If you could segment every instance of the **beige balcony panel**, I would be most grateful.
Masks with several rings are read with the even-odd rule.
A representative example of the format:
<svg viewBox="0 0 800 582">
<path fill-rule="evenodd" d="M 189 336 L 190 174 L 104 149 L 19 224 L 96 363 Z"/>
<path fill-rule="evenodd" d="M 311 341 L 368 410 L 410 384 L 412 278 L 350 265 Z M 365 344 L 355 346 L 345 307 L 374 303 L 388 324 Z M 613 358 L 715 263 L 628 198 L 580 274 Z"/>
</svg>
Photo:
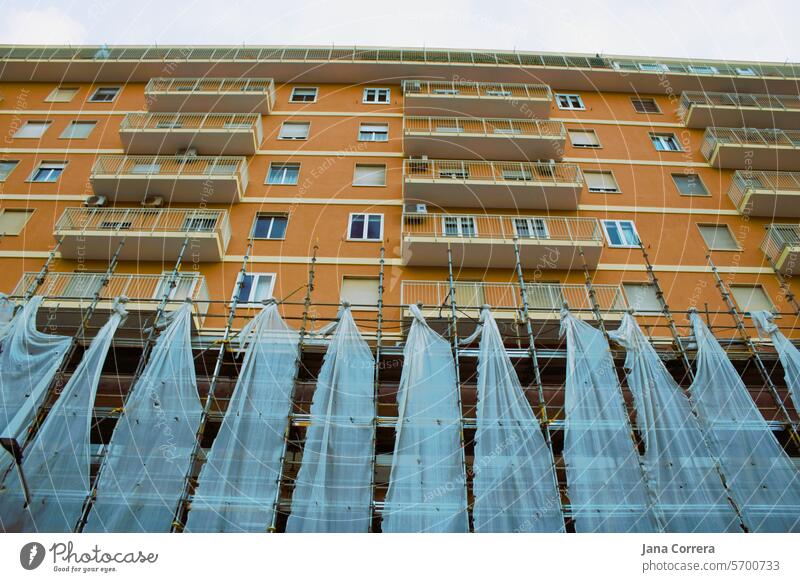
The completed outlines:
<svg viewBox="0 0 800 582">
<path fill-rule="evenodd" d="M 198 78 L 170 78 L 158 77 L 150 80 L 146 85 L 145 94 L 148 110 L 152 112 L 209 112 L 232 113 L 254 113 L 269 114 L 273 109 L 275 101 L 275 88 L 273 80 L 269 78 L 212 78 L 208 77 Z"/>
<path fill-rule="evenodd" d="M 505 117 L 509 118 L 528 117 L 547 119 L 550 114 L 552 94 L 549 86 L 541 84 L 463 82 L 447 81 L 422 81 L 410 80 L 403 83 L 404 99 L 404 110 L 407 115 L 493 117 Z"/>
</svg>

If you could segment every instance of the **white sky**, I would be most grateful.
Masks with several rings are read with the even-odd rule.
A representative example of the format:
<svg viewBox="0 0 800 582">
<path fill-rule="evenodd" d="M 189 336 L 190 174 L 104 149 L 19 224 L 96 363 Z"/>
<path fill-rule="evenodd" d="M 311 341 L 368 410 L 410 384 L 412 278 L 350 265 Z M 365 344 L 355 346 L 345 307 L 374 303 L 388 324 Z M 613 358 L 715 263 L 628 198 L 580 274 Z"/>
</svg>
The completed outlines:
<svg viewBox="0 0 800 582">
<path fill-rule="evenodd" d="M 586 0 L 511 1 L 507 0 L 402 0 L 393 2 L 356 0 L 187 0 L 180 2 L 164 0 L 1 0 L 0 44 L 283 44 L 415 46 L 568 52 L 783 61 L 800 61 L 800 2 L 796 0 L 609 0 L 605 2 Z"/>
</svg>

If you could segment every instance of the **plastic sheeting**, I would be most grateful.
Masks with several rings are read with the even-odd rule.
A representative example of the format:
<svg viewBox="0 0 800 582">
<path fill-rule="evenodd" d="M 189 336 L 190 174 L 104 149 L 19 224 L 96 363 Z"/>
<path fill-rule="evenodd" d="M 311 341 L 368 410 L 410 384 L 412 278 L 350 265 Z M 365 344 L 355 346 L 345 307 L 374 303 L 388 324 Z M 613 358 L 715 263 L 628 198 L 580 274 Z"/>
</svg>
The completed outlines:
<svg viewBox="0 0 800 582">
<path fill-rule="evenodd" d="M 773 314 L 767 311 L 755 311 L 750 314 L 760 335 L 770 338 L 777 352 L 784 370 L 784 376 L 795 410 L 800 414 L 800 352 L 794 344 L 786 338 L 775 323 Z"/>
<path fill-rule="evenodd" d="M 778 442 L 753 401 L 742 380 L 724 351 L 698 314 L 692 311 L 690 318 L 697 347 L 695 379 L 690 389 L 692 400 L 712 451 L 719 460 L 730 490 L 750 531 L 759 532 L 800 532 L 800 473 Z"/>
<path fill-rule="evenodd" d="M 566 337 L 567 349 L 567 364 L 565 394 L 565 430 L 563 454 L 566 466 L 569 496 L 576 531 L 580 533 L 601 532 L 654 532 L 660 530 L 645 483 L 640 458 L 632 439 L 632 434 L 620 387 L 607 342 L 602 332 L 579 320 L 566 310 L 562 310 L 561 335 Z"/>
<path fill-rule="evenodd" d="M 465 469 L 460 439 L 461 422 L 454 361 L 449 343 L 429 328 L 417 306 L 411 305 L 410 310 L 414 318 L 404 350 L 404 362 L 398 394 L 399 413 L 389 486 L 382 518 L 382 531 L 387 532 L 468 532 L 468 524 Z"/>
<path fill-rule="evenodd" d="M 299 334 L 285 324 L 275 303 L 269 303 L 240 333 L 242 348 L 246 350 L 238 380 L 219 432 L 199 476 L 197 489 L 189 511 L 185 532 L 265 532 L 272 522 L 278 491 L 282 457 L 291 406 L 292 391 L 297 369 Z"/>
<path fill-rule="evenodd" d="M 90 431 L 93 407 L 102 369 L 115 332 L 127 313 L 116 303 L 114 313 L 97 334 L 31 443 L 26 449 L 22 467 L 30 492 L 31 502 L 27 509 L 17 471 L 9 473 L 3 485 L 5 490 L 0 496 L 0 525 L 6 532 L 72 532 L 82 513 L 82 507 L 90 491 Z"/>
<path fill-rule="evenodd" d="M 629 388 L 633 394 L 637 413 L 637 424 L 645 444 L 644 466 L 650 487 L 656 494 L 656 508 L 663 520 L 665 531 L 675 533 L 702 532 L 740 532 L 737 515 L 728 501 L 727 494 L 718 472 L 716 462 L 711 456 L 697 419 L 692 412 L 689 401 L 666 368 L 631 314 L 625 314 L 618 330 L 609 333 L 610 337 L 628 350 L 625 365 Z"/>
<path fill-rule="evenodd" d="M 287 532 L 349 532 L 356 533 L 369 531 L 373 465 L 375 404 L 374 399 L 374 382 L 375 362 L 370 349 L 359 333 L 349 307 L 345 306 L 341 311 L 337 328 L 326 353 L 313 398 L 310 425 L 307 431 L 301 466 L 292 499 L 292 509 L 287 525 Z"/>
<path fill-rule="evenodd" d="M 9 300 L 7 295 L 0 293 L 0 339 L 1 341 L 13 318 L 15 305 L 11 300 Z"/>
<path fill-rule="evenodd" d="M 43 300 L 42 296 L 35 296 L 18 310 L 6 328 L 5 335 L 0 336 L 0 438 L 19 441 L 23 440 L 36 412 L 42 401 L 71 343 L 71 338 L 42 333 L 36 329 L 37 314 Z"/>
<path fill-rule="evenodd" d="M 168 325 L 158 338 L 145 368 L 134 386 L 108 446 L 106 461 L 98 478 L 97 496 L 84 529 L 89 532 L 169 532 L 184 486 L 201 414 L 190 338 L 193 306 L 188 302 L 166 317 Z"/>
</svg>

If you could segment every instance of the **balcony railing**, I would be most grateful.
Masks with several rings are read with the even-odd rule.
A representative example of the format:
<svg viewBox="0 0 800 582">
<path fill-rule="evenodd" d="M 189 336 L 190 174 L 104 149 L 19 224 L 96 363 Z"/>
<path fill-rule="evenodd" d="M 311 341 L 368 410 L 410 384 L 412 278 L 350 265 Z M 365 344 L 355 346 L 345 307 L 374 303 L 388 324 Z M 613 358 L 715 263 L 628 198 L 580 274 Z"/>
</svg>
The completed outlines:
<svg viewBox="0 0 800 582">
<path fill-rule="evenodd" d="M 738 170 L 734 173 L 731 186 L 728 193 L 729 197 L 740 212 L 749 195 L 755 192 L 768 192 L 774 195 L 784 195 L 797 196 L 796 200 L 800 203 L 800 172 L 781 172 L 747 171 Z"/>
<path fill-rule="evenodd" d="M 127 113 L 120 125 L 120 131 L 143 130 L 176 130 L 217 131 L 221 130 L 230 131 L 251 131 L 260 129 L 260 114 L 184 113 L 136 113 Z"/>
<path fill-rule="evenodd" d="M 564 126 L 561 122 L 544 120 L 507 119 L 470 118 L 448 117 L 416 116 L 407 116 L 405 120 L 405 133 L 421 133 L 451 135 L 457 136 L 462 135 L 505 137 L 536 137 L 556 139 L 565 139 L 566 133 Z"/>
<path fill-rule="evenodd" d="M 246 182 L 246 158 L 236 156 L 141 156 L 103 155 L 98 157 L 92 169 L 92 176 L 124 176 L 151 177 L 155 176 L 166 177 L 200 177 L 207 176 L 240 178 Z"/>
<path fill-rule="evenodd" d="M 683 118 L 692 106 L 731 107 L 740 108 L 787 110 L 800 110 L 800 96 L 792 95 L 780 95 L 710 92 L 688 91 L 682 93 L 678 112 Z"/>
<path fill-rule="evenodd" d="M 261 96 L 266 102 L 266 112 L 271 111 L 275 102 L 275 85 L 272 78 L 213 78 L 209 77 L 197 78 L 170 78 L 158 77 L 150 79 L 145 88 L 145 94 L 148 98 L 151 110 L 155 110 L 153 106 L 159 100 L 165 97 L 177 97 L 183 100 L 191 99 L 200 96 L 210 96 L 224 104 L 227 97 L 242 98 L 247 99 Z"/>
<path fill-rule="evenodd" d="M 582 186 L 583 178 L 580 168 L 576 164 L 560 163 L 510 162 L 455 160 L 429 160 L 407 159 L 404 162 L 404 175 L 406 180 L 440 181 L 450 183 L 455 181 L 493 183 L 513 186 L 521 183 L 546 184 L 565 184 Z"/>
<path fill-rule="evenodd" d="M 787 251 L 800 248 L 800 224 L 772 224 L 767 227 L 767 231 L 761 245 L 761 249 L 772 261 L 779 270 L 783 271 L 785 267 L 786 257 Z"/>
<path fill-rule="evenodd" d="M 762 129 L 736 128 L 717 128 L 713 127 L 707 129 L 705 133 L 701 151 L 706 158 L 710 160 L 713 155 L 715 148 L 721 145 L 734 145 L 760 147 L 779 147 L 800 148 L 800 130 Z"/>
</svg>

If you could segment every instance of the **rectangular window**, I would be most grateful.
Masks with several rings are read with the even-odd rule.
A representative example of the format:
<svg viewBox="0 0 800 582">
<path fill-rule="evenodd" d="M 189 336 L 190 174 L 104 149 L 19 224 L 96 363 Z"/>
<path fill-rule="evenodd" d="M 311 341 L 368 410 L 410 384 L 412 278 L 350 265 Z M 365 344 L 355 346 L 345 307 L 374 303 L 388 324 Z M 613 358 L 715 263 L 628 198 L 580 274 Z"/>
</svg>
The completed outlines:
<svg viewBox="0 0 800 582">
<path fill-rule="evenodd" d="M 42 162 L 34 171 L 30 176 L 29 181 L 34 182 L 52 183 L 57 182 L 64 169 L 65 169 L 66 163 L 62 162 Z"/>
<path fill-rule="evenodd" d="M 155 174 L 160 173 L 160 163 L 134 163 L 131 169 L 130 173 L 138 175 Z"/>
<path fill-rule="evenodd" d="M 623 288 L 630 307 L 639 312 L 661 312 L 661 306 L 656 293 L 656 289 L 652 284 L 644 283 L 623 283 Z"/>
<path fill-rule="evenodd" d="M 0 161 L 0 182 L 5 181 L 18 164 L 18 161 Z"/>
<path fill-rule="evenodd" d="M 243 305 L 252 304 L 257 304 L 272 297 L 275 280 L 275 274 L 271 273 L 248 273 L 240 276 L 239 282 L 242 284 L 237 286 L 238 290 L 238 303 Z"/>
<path fill-rule="evenodd" d="M 388 124 L 384 123 L 378 124 L 365 124 L 361 123 L 359 131 L 359 141 L 386 142 L 388 141 Z"/>
<path fill-rule="evenodd" d="M 739 250 L 739 246 L 727 224 L 697 224 L 700 232 L 709 250 Z"/>
<path fill-rule="evenodd" d="M 670 70 L 666 65 L 658 63 L 639 63 L 638 66 L 641 71 L 654 72 L 666 72 Z"/>
<path fill-rule="evenodd" d="M 522 238 L 545 239 L 549 238 L 549 235 L 546 222 L 543 218 L 514 218 L 514 224 L 515 230 L 518 237 Z"/>
<path fill-rule="evenodd" d="M 0 211 L 0 235 L 19 235 L 30 218 L 33 214 L 33 210 L 18 209 L 4 209 Z"/>
<path fill-rule="evenodd" d="M 741 312 L 766 311 L 776 312 L 775 307 L 769 296 L 761 285 L 751 285 L 735 284 L 730 286 L 732 294 Z"/>
<path fill-rule="evenodd" d="M 310 127 L 310 122 L 284 122 L 281 127 L 278 138 L 284 140 L 304 140 L 308 138 Z"/>
<path fill-rule="evenodd" d="M 572 146 L 582 148 L 599 148 L 600 144 L 599 140 L 594 130 L 568 130 L 568 132 Z"/>
<path fill-rule="evenodd" d="M 340 294 L 340 300 L 350 302 L 355 310 L 372 310 L 377 308 L 379 293 L 379 278 L 373 278 L 353 277 L 343 276 Z"/>
<path fill-rule="evenodd" d="M 692 196 L 708 196 L 709 194 L 702 181 L 699 175 L 695 174 L 672 174 L 672 178 L 675 184 L 677 189 L 681 195 Z"/>
<path fill-rule="evenodd" d="M 640 244 L 638 235 L 635 228 L 633 221 L 625 220 L 603 220 L 602 224 L 610 247 L 623 248 L 638 248 Z"/>
<path fill-rule="evenodd" d="M 116 98 L 119 93 L 120 89 L 119 87 L 100 87 L 95 90 L 95 92 L 90 96 L 89 101 L 92 102 L 100 102 L 104 103 L 113 102 Z"/>
<path fill-rule="evenodd" d="M 681 145 L 674 134 L 670 133 L 651 133 L 650 136 L 652 143 L 657 151 L 665 151 L 678 152 L 682 151 Z"/>
<path fill-rule="evenodd" d="M 559 109 L 566 110 L 585 110 L 584 104 L 580 95 L 574 94 L 556 94 L 556 101 Z"/>
<path fill-rule="evenodd" d="M 28 121 L 16 131 L 13 137 L 16 138 L 39 138 L 43 136 L 51 122 L 49 121 Z"/>
<path fill-rule="evenodd" d="M 77 87 L 59 87 L 52 90 L 49 95 L 45 98 L 44 102 L 53 102 L 64 103 L 71 102 L 79 90 Z"/>
<path fill-rule="evenodd" d="M 383 240 L 383 214 L 363 214 L 359 213 L 350 215 L 350 222 L 348 232 L 348 236 L 349 240 L 379 241 Z"/>
<path fill-rule="evenodd" d="M 756 76 L 756 72 L 753 68 L 747 67 L 736 67 L 736 73 L 741 76 Z"/>
<path fill-rule="evenodd" d="M 474 217 L 466 216 L 445 216 L 443 219 L 443 231 L 445 236 L 470 237 L 475 237 L 477 234 L 476 222 Z"/>
<path fill-rule="evenodd" d="M 96 121 L 72 121 L 64 130 L 60 136 L 61 139 L 84 139 L 89 137 L 96 125 Z"/>
<path fill-rule="evenodd" d="M 386 182 L 386 165 L 374 165 L 356 164 L 353 182 L 353 186 L 385 186 Z"/>
<path fill-rule="evenodd" d="M 213 232 L 217 223 L 217 215 L 209 212 L 195 211 L 185 218 L 182 227 L 182 231 L 197 232 Z"/>
<path fill-rule="evenodd" d="M 621 192 L 612 172 L 608 171 L 585 171 L 584 175 L 589 192 Z"/>
<path fill-rule="evenodd" d="M 387 104 L 390 103 L 390 88 L 365 88 L 363 92 L 363 103 L 383 103 Z"/>
<path fill-rule="evenodd" d="M 255 221 L 253 229 L 253 238 L 257 239 L 280 240 L 284 239 L 288 223 L 288 217 L 285 215 L 257 215 Z"/>
<path fill-rule="evenodd" d="M 649 114 L 660 114 L 661 112 L 655 100 L 651 98 L 632 98 L 631 101 L 635 111 L 638 113 Z"/>
<path fill-rule="evenodd" d="M 280 185 L 297 185 L 299 180 L 300 163 L 271 163 L 267 179 L 267 184 Z"/>
<path fill-rule="evenodd" d="M 316 102 L 318 90 L 316 87 L 304 88 L 297 87 L 292 90 L 290 98 L 290 102 L 295 103 L 311 103 Z"/>
<path fill-rule="evenodd" d="M 712 66 L 698 65 L 690 65 L 688 68 L 691 73 L 700 74 L 718 74 L 718 69 Z"/>
</svg>

